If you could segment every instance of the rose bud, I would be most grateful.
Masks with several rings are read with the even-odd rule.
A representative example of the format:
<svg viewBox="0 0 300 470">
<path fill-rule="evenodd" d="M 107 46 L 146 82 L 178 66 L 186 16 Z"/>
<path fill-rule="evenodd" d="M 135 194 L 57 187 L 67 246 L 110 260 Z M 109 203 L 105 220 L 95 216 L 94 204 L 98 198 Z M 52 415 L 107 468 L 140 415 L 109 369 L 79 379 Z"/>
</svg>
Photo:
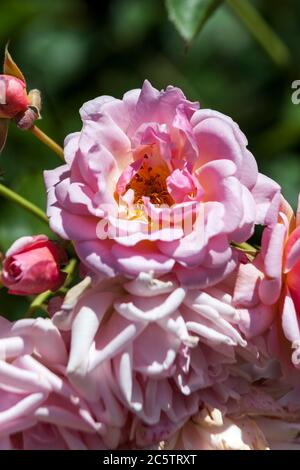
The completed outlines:
<svg viewBox="0 0 300 470">
<path fill-rule="evenodd" d="M 13 244 L 7 252 L 3 264 L 3 269 L 1 275 L 1 281 L 9 290 L 9 294 L 22 295 L 27 295 L 38 294 L 48 290 L 56 291 L 64 282 L 67 275 L 60 270 L 60 265 L 67 261 L 66 253 L 56 244 L 51 241 L 44 235 L 37 235 L 39 236 L 22 237 L 15 242 Z"/>
<path fill-rule="evenodd" d="M 29 101 L 26 90 L 26 84 L 21 80 L 13 76 L 9 75 L 0 75 L 0 117 L 9 119 L 13 118 L 18 114 L 25 111 L 28 107 Z"/>
<path fill-rule="evenodd" d="M 5 56 L 3 70 L 3 75 L 0 74 L 0 154 L 5 146 L 7 137 L 9 121 L 14 120 L 20 130 L 28 130 L 34 127 L 35 121 L 41 118 L 41 96 L 39 90 L 34 89 L 27 93 L 26 81 L 22 72 L 12 58 L 8 51 L 7 45 L 5 51 Z"/>
</svg>

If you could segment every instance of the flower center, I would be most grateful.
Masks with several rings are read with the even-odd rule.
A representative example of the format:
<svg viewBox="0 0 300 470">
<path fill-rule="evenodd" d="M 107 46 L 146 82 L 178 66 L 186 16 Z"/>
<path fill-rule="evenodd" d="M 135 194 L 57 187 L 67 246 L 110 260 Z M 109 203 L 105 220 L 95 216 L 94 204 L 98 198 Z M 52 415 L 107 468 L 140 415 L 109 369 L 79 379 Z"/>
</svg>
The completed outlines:
<svg viewBox="0 0 300 470">
<path fill-rule="evenodd" d="M 166 179 L 169 175 L 168 169 L 161 166 L 152 167 L 145 160 L 138 172 L 134 176 L 126 186 L 126 192 L 131 188 L 134 192 L 134 204 L 138 205 L 143 204 L 143 197 L 149 197 L 152 204 L 158 205 L 162 205 L 164 204 L 170 206 L 174 204 L 174 201 L 167 189 Z"/>
</svg>

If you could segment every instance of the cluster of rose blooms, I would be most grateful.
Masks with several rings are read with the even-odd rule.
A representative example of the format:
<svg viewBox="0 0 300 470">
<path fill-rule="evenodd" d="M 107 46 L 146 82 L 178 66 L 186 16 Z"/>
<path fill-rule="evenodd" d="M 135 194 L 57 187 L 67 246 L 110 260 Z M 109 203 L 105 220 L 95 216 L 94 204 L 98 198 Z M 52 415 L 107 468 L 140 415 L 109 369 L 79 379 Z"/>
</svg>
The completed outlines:
<svg viewBox="0 0 300 470">
<path fill-rule="evenodd" d="M 2 281 L 12 295 L 36 295 L 51 289 L 54 293 L 48 305 L 48 318 L 25 318 L 12 322 L 0 316 L 0 449 L 255 449 L 300 448 L 300 210 L 295 214 L 282 195 L 278 184 L 258 171 L 256 160 L 247 148 L 247 139 L 231 118 L 187 100 L 180 89 L 171 86 L 159 92 L 146 81 L 141 89 L 129 91 L 120 100 L 106 95 L 85 103 L 80 111 L 83 127 L 66 138 L 64 150 L 65 164 L 44 173 L 48 200 L 47 214 L 52 231 L 60 238 L 71 241 L 81 264 L 81 280 L 63 295 L 54 294 L 64 282 L 66 274 L 60 268 L 67 258 L 60 246 L 42 235 L 20 238 L 7 252 L 3 262 Z M 260 246 L 252 246 L 251 239 L 257 226 L 263 226 Z M 99 221 L 105 228 L 107 237 L 99 236 Z M 185 217 L 191 222 L 186 230 Z"/>
</svg>

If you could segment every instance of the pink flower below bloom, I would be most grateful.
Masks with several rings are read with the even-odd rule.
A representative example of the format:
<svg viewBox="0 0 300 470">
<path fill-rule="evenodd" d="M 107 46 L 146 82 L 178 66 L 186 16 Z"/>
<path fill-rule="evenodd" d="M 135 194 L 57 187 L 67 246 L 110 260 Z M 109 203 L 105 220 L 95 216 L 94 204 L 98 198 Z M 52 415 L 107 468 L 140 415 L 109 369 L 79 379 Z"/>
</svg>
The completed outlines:
<svg viewBox="0 0 300 470">
<path fill-rule="evenodd" d="M 141 424 L 133 442 L 139 447 L 150 446 L 166 438 L 196 412 L 203 399 L 225 401 L 230 394 L 227 381 L 232 365 L 238 361 L 239 351 L 247 346 L 238 329 L 238 317 L 235 310 L 230 305 L 230 296 L 225 287 L 203 291 L 198 290 L 188 291 L 179 286 L 174 277 L 165 276 L 159 280 L 146 273 L 141 273 L 136 280 L 127 282 L 116 280 L 103 282 L 90 288 L 88 278 L 69 292 L 64 302 L 52 301 L 51 312 L 53 322 L 60 330 L 71 334 L 70 352 L 67 368 L 68 377 L 73 386 L 84 399 L 94 402 L 103 401 L 107 404 L 107 416 L 117 427 L 122 421 L 120 410 L 126 409 L 137 423 Z"/>
<path fill-rule="evenodd" d="M 174 276 L 167 275 L 157 280 L 149 273 L 141 273 L 137 279 L 130 281 L 119 278 L 91 285 L 91 278 L 87 277 L 79 284 L 70 289 L 65 298 L 54 298 L 50 305 L 51 320 L 42 318 L 19 320 L 12 323 L 0 316 L 0 448 L 5 449 L 88 449 L 153 448 L 163 442 L 171 448 L 183 445 L 185 449 L 218 448 L 263 448 L 266 444 L 263 435 L 258 432 L 253 416 L 258 416 L 261 426 L 270 427 L 266 419 L 283 417 L 290 421 L 296 415 L 266 393 L 258 390 L 259 381 L 284 399 L 286 391 L 281 382 L 281 374 L 270 360 L 264 364 L 263 354 L 240 333 L 241 313 L 232 306 L 232 286 L 229 282 L 204 290 L 187 290 L 179 286 Z M 220 410 L 216 421 L 213 412 L 203 422 L 203 408 Z M 277 440 L 288 441 L 289 437 L 281 433 L 279 424 Z M 296 428 L 289 422 L 288 426 L 297 442 Z"/>
</svg>

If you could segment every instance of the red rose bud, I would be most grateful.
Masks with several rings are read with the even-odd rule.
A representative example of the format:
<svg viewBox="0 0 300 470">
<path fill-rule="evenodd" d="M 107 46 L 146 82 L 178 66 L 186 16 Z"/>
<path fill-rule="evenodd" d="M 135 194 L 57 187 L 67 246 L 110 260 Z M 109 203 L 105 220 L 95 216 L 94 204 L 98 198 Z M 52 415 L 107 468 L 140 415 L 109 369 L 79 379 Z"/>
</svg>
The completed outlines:
<svg viewBox="0 0 300 470">
<path fill-rule="evenodd" d="M 26 91 L 26 87 L 25 82 L 13 76 L 7 75 L 0 75 L 0 118 L 6 118 L 10 119 L 15 117 L 19 113 L 25 112 L 29 105 L 29 100 Z"/>
<path fill-rule="evenodd" d="M 22 237 L 15 242 L 8 251 L 3 262 L 3 268 L 1 276 L 1 281 L 9 290 L 9 294 L 22 295 L 27 295 L 38 294 L 48 290 L 55 291 L 61 287 L 67 275 L 60 270 L 61 263 L 66 262 L 67 258 L 66 253 L 58 246 L 43 235 L 29 237 Z"/>
</svg>

